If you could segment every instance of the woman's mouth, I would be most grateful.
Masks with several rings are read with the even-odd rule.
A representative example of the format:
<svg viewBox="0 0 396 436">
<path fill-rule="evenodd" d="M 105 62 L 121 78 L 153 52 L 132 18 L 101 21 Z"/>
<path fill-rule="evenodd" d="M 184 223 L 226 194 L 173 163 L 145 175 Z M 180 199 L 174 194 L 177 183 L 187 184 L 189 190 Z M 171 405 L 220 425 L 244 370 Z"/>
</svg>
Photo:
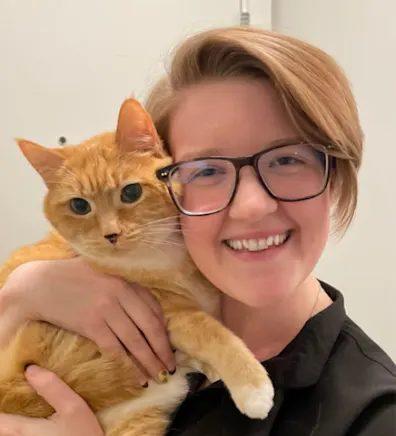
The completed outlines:
<svg viewBox="0 0 396 436">
<path fill-rule="evenodd" d="M 277 247 L 282 245 L 290 238 L 291 232 L 290 230 L 281 234 L 275 234 L 264 238 L 252 239 L 228 239 L 223 241 L 228 247 L 235 251 L 261 252 L 267 250 L 272 247 Z"/>
</svg>

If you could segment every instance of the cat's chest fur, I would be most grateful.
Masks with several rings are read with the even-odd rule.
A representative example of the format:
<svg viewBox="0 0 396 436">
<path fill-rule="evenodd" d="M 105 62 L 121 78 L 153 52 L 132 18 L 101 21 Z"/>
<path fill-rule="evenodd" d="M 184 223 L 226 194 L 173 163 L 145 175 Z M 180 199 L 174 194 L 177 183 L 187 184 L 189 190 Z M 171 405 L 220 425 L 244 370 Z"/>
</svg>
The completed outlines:
<svg viewBox="0 0 396 436">
<path fill-rule="evenodd" d="M 140 412 L 154 408 L 162 408 L 166 410 L 174 410 L 186 396 L 189 389 L 186 374 L 192 370 L 184 367 L 179 367 L 177 371 L 166 384 L 158 384 L 155 382 L 151 382 L 148 387 L 142 395 L 138 397 L 99 411 L 96 415 L 104 429 L 115 426 L 115 424 L 130 416 L 136 415 Z"/>
<path fill-rule="evenodd" d="M 198 270 L 188 255 L 184 247 L 179 247 L 166 256 L 162 253 L 151 251 L 147 254 L 143 252 L 135 256 L 119 256 L 103 257 L 88 261 L 95 267 L 106 273 L 121 277 L 131 284 L 136 283 L 148 289 L 159 300 L 160 304 L 165 301 L 174 300 L 182 298 L 198 305 L 202 310 L 217 317 L 219 309 L 220 293 Z"/>
</svg>

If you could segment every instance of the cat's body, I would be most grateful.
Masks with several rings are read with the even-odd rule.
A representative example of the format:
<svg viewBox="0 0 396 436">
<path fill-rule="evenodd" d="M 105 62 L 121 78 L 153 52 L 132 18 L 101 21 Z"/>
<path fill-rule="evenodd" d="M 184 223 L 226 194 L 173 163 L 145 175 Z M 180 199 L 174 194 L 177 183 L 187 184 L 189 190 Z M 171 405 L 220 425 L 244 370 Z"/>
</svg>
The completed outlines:
<svg viewBox="0 0 396 436">
<path fill-rule="evenodd" d="M 16 413 L 46 418 L 53 413 L 51 407 L 29 387 L 24 376 L 24 368 L 27 363 L 35 363 L 54 372 L 86 400 L 101 421 L 107 436 L 164 435 L 171 413 L 188 393 L 188 386 L 185 375 L 194 368 L 204 372 L 211 380 L 218 375 L 227 386 L 238 408 L 247 415 L 256 418 L 265 418 L 272 405 L 273 389 L 266 372 L 242 342 L 215 319 L 219 294 L 197 270 L 186 251 L 178 225 L 177 213 L 164 184 L 155 179 L 155 170 L 170 162 L 162 152 L 160 141 L 148 116 L 135 100 L 127 100 L 121 108 L 116 132 L 100 135 L 78 146 L 52 151 L 22 140 L 20 147 L 30 162 L 42 176 L 48 188 L 44 211 L 55 230 L 44 240 L 34 246 L 20 248 L 0 270 L 0 287 L 18 265 L 34 260 L 61 259 L 82 256 L 94 267 L 106 273 L 115 275 L 148 288 L 157 299 L 163 309 L 172 344 L 178 350 L 177 371 L 165 384 L 150 383 L 149 388 L 137 387 L 132 375 L 135 368 L 131 360 L 100 349 L 88 339 L 43 322 L 28 322 L 0 350 L 0 412 Z"/>
</svg>

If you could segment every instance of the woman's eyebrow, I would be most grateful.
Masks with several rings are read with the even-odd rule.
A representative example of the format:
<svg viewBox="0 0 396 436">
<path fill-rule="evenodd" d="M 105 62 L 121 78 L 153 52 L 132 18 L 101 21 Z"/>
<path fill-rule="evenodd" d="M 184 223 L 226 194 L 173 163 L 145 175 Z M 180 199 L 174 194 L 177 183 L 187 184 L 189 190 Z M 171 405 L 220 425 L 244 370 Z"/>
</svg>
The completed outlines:
<svg viewBox="0 0 396 436">
<path fill-rule="evenodd" d="M 179 161 L 183 161 L 190 160 L 203 157 L 218 156 L 222 156 L 222 152 L 219 149 L 215 148 L 208 148 L 206 149 L 196 150 L 183 154 L 176 159 Z"/>
<path fill-rule="evenodd" d="M 224 152 L 221 151 L 221 149 L 217 148 L 210 147 L 210 148 L 201 149 L 201 150 L 188 151 L 180 156 L 177 157 L 177 161 L 185 161 L 203 157 L 220 156 L 224 156 Z M 286 136 L 270 141 L 266 141 L 263 145 L 262 150 L 275 146 L 280 145 L 290 145 L 297 144 L 305 139 L 301 136 Z"/>
</svg>

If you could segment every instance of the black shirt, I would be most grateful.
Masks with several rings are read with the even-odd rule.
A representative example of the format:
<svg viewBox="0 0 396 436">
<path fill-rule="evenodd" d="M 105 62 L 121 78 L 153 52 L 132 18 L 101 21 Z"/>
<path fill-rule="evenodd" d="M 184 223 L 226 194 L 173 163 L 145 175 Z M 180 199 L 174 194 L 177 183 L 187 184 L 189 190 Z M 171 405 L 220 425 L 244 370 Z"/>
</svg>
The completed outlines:
<svg viewBox="0 0 396 436">
<path fill-rule="evenodd" d="M 346 316 L 343 297 L 340 292 L 323 282 L 323 287 L 333 301 L 332 305 L 310 319 L 292 342 L 277 356 L 263 363 L 269 373 L 275 388 L 275 404 L 266 420 L 253 420 L 241 414 L 234 405 L 223 383 L 219 381 L 201 390 L 192 391 L 178 410 L 168 432 L 168 436 L 316 436 L 396 436 L 396 366 L 381 348 L 375 343 L 353 322 Z"/>
</svg>

